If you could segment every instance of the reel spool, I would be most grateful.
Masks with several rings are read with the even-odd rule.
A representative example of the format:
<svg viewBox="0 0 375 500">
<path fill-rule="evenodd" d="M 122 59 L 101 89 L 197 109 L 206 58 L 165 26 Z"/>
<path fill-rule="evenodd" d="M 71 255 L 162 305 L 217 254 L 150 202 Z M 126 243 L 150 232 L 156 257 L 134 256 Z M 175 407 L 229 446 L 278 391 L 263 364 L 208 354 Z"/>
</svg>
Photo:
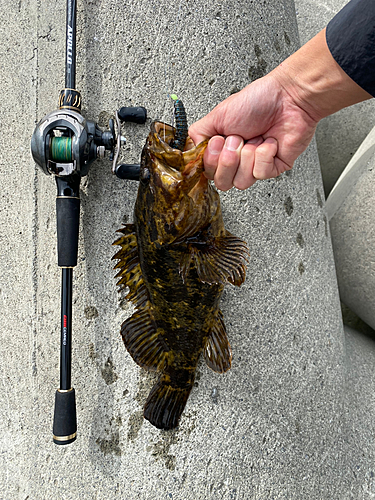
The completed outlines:
<svg viewBox="0 0 375 500">
<path fill-rule="evenodd" d="M 58 162 L 68 163 L 72 161 L 73 157 L 72 150 L 72 141 L 71 137 L 58 137 L 54 136 L 54 137 L 50 139 L 50 154 L 53 161 Z"/>
</svg>

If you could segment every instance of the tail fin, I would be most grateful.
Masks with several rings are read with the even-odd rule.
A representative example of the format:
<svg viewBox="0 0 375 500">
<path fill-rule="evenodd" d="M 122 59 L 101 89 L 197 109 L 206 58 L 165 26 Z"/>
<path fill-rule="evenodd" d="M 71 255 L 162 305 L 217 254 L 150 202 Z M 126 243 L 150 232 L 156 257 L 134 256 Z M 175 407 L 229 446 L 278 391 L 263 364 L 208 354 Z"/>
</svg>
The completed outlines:
<svg viewBox="0 0 375 500">
<path fill-rule="evenodd" d="M 181 388 L 170 385 L 170 379 L 162 376 L 152 389 L 146 402 L 144 409 L 144 416 L 151 424 L 160 429 L 168 430 L 177 427 L 179 419 L 183 411 L 192 388 L 192 385 L 188 385 Z"/>
</svg>

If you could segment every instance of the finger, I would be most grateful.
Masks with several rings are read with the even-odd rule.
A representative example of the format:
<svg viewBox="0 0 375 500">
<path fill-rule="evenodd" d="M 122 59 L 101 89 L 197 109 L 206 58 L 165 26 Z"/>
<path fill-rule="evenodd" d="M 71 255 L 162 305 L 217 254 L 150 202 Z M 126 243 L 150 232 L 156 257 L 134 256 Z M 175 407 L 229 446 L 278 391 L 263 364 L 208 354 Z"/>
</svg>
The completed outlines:
<svg viewBox="0 0 375 500">
<path fill-rule="evenodd" d="M 223 191 L 228 190 L 233 187 L 233 180 L 240 162 L 240 157 L 244 142 L 241 136 L 235 135 L 231 135 L 226 138 L 221 154 L 220 152 L 219 162 L 214 177 L 214 181 L 217 188 Z"/>
<path fill-rule="evenodd" d="M 217 133 L 217 131 L 213 124 L 211 117 L 211 113 L 210 113 L 204 117 L 200 120 L 196 122 L 189 127 L 188 134 L 194 142 L 196 146 L 197 145 L 204 140 L 211 137 L 215 136 Z"/>
<path fill-rule="evenodd" d="M 220 154 L 224 148 L 225 138 L 221 136 L 213 136 L 210 140 L 205 151 L 203 159 L 204 167 L 205 171 L 205 175 L 208 179 L 213 180 L 218 165 Z"/>
<path fill-rule="evenodd" d="M 256 181 L 253 175 L 253 171 L 255 158 L 255 151 L 258 145 L 259 145 L 263 142 L 263 138 L 260 136 L 248 141 L 247 141 L 241 151 L 240 163 L 238 167 L 237 171 L 233 180 L 233 185 L 238 189 L 243 190 L 248 188 L 253 185 Z"/>
<path fill-rule="evenodd" d="M 262 144 L 257 147 L 255 154 L 255 160 L 254 164 L 253 175 L 255 179 L 267 179 L 275 177 L 279 174 L 275 165 L 275 159 L 277 152 L 278 148 L 278 144 L 276 139 L 269 137 Z"/>
<path fill-rule="evenodd" d="M 277 175 L 279 175 L 283 173 L 292 169 L 293 167 L 293 163 L 289 164 L 288 164 L 282 160 L 277 157 L 275 159 L 275 165 L 277 173 Z"/>
</svg>

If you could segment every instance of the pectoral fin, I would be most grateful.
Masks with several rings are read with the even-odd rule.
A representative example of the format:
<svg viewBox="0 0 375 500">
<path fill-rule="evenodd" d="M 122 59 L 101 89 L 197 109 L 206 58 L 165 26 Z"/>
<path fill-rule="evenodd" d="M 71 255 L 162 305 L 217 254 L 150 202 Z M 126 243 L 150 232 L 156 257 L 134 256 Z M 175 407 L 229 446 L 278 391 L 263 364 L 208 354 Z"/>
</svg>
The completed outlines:
<svg viewBox="0 0 375 500">
<path fill-rule="evenodd" d="M 246 243 L 242 240 L 234 236 L 227 231 L 225 236 L 216 238 L 212 241 L 205 244 L 195 244 L 191 245 L 192 259 L 195 265 L 199 279 L 203 282 L 210 284 L 225 284 L 228 282 L 239 287 L 244 282 L 246 274 L 246 265 L 248 261 L 249 252 Z M 186 262 L 183 269 L 188 269 Z"/>
<path fill-rule="evenodd" d="M 230 369 L 232 356 L 230 345 L 228 339 L 222 313 L 219 309 L 218 311 L 216 320 L 213 328 L 208 338 L 204 351 L 204 357 L 207 365 L 213 370 L 220 373 L 223 373 Z"/>
</svg>

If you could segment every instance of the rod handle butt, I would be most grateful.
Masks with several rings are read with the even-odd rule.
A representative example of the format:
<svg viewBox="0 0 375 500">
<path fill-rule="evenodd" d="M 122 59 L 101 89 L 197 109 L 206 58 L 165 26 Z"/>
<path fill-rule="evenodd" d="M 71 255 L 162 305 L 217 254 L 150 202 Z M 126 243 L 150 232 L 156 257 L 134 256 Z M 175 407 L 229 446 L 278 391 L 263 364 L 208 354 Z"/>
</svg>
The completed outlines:
<svg viewBox="0 0 375 500">
<path fill-rule="evenodd" d="M 53 440 L 55 444 L 62 445 L 70 444 L 75 441 L 77 434 L 76 406 L 75 397 L 75 391 L 73 388 L 66 391 L 57 390 L 55 396 L 55 404 L 53 428 Z"/>
</svg>

